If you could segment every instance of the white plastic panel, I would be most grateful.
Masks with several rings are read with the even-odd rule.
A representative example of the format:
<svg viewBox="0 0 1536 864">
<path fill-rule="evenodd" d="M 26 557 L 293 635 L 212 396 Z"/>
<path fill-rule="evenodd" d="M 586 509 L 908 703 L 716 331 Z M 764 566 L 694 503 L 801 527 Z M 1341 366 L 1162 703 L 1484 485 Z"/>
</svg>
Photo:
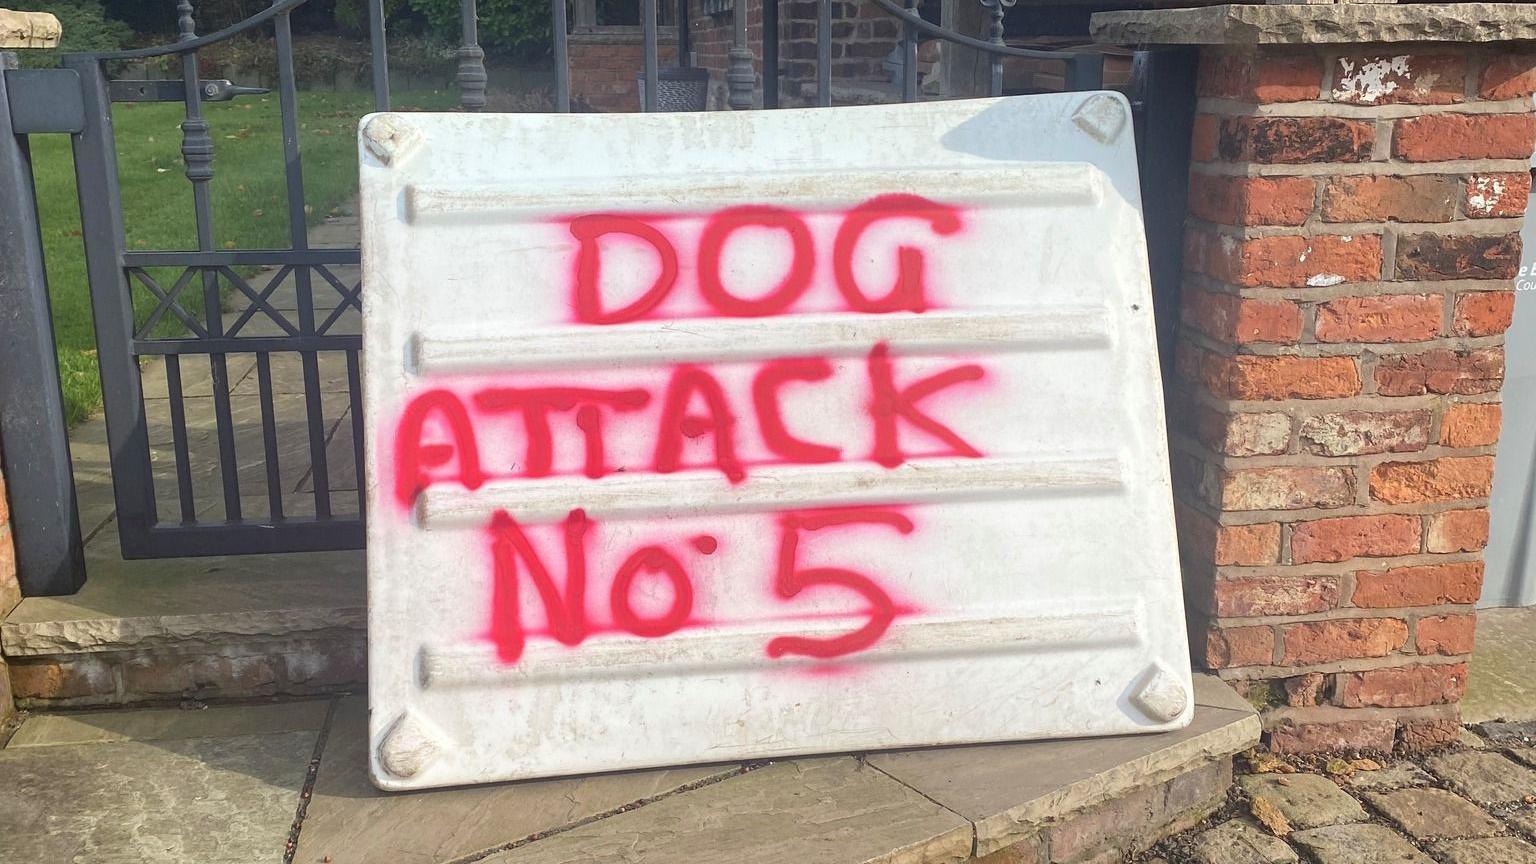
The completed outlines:
<svg viewBox="0 0 1536 864">
<path fill-rule="evenodd" d="M 1165 730 L 1187 724 L 1192 706 L 1151 306 L 1129 112 L 1119 95 L 1096 93 L 861 108 L 648 115 L 373 115 L 362 124 L 372 773 L 379 786 L 396 789 L 821 752 Z"/>
</svg>

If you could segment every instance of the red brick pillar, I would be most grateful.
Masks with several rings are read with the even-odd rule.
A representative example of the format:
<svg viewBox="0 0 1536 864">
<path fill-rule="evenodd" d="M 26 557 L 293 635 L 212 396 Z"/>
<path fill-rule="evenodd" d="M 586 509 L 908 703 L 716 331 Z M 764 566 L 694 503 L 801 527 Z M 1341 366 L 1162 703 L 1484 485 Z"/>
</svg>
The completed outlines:
<svg viewBox="0 0 1536 864">
<path fill-rule="evenodd" d="M 1536 6 L 1507 4 L 1503 19 L 1448 6 L 1255 6 L 1108 14 L 1096 17 L 1102 41 L 1201 43 L 1175 382 L 1169 411 L 1179 527 L 1194 657 L 1262 706 L 1270 745 L 1283 751 L 1434 746 L 1456 737 L 1482 577 L 1504 358 L 1536 130 L 1536 45 L 1508 40 L 1536 38 Z"/>
</svg>

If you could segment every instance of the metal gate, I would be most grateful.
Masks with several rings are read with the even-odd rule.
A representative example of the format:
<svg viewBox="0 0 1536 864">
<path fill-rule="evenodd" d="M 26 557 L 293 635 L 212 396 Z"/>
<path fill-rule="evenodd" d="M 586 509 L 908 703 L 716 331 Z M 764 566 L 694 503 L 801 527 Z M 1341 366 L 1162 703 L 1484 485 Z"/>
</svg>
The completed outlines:
<svg viewBox="0 0 1536 864">
<path fill-rule="evenodd" d="M 284 0 L 225 30 L 198 37 L 191 0 L 176 4 L 180 37 L 174 44 L 136 50 L 65 56 L 61 70 L 9 70 L 0 93 L 11 129 L 0 128 L 1 170 L 29 184 L 25 135 L 59 131 L 72 136 L 122 553 L 135 558 L 350 549 L 363 545 L 360 296 L 357 248 L 312 248 L 308 239 L 291 13 L 306 0 Z M 12 405 L 1 415 L 6 474 L 19 505 L 15 523 L 26 594 L 70 593 L 84 578 L 43 280 L 40 266 L 0 284 L 0 299 L 12 308 L 0 321 L 0 336 L 26 348 L 0 363 L 0 405 Z M 198 49 L 242 35 L 269 32 L 275 40 L 289 231 L 287 249 L 217 248 L 211 203 L 216 143 L 204 114 L 204 103 L 237 98 L 253 90 L 199 76 Z M 113 102 L 168 101 L 184 103 L 181 149 L 196 219 L 196 250 L 143 251 L 127 249 L 111 115 Z M 1144 171 L 1148 230 L 1169 236 L 1152 238 L 1154 285 L 1162 300 L 1176 292 L 1192 85 L 1187 54 L 1137 58 L 1136 116 Z M 1003 94 L 1005 56 L 1064 61 L 1067 89 L 1100 89 L 1103 56 L 1093 51 L 1052 52 L 1008 46 L 1003 23 L 1013 0 L 976 0 L 986 11 L 983 33 L 967 35 L 923 19 L 916 0 L 862 0 L 899 21 L 901 36 L 894 52 L 903 101 L 919 99 L 918 45 L 936 38 L 988 57 L 987 94 Z M 735 0 L 726 80 L 731 108 L 779 107 L 779 0 L 764 0 L 760 78 L 747 37 L 747 1 Z M 487 83 L 473 0 L 461 0 L 462 35 L 457 78 L 463 110 L 485 107 Z M 815 106 L 832 104 L 833 0 L 816 0 Z M 660 85 L 657 0 L 638 0 L 644 41 L 642 110 L 656 110 Z M 556 111 L 572 110 L 565 0 L 551 2 Z M 5 205 L 0 243 L 40 256 L 29 197 Z M 373 97 L 379 111 L 390 106 L 382 0 L 370 0 Z M 159 57 L 179 59 L 180 81 L 110 80 L 109 64 Z M 297 363 L 302 393 L 276 392 L 273 369 Z M 679 46 L 688 41 L 688 0 L 680 0 L 677 21 Z M 147 294 L 154 306 L 148 318 L 135 325 L 134 296 Z M 290 474 L 295 463 L 311 467 L 297 485 Z M 352 477 L 351 489 L 333 489 L 336 474 Z M 188 421 L 194 410 L 208 414 L 202 427 Z"/>
</svg>

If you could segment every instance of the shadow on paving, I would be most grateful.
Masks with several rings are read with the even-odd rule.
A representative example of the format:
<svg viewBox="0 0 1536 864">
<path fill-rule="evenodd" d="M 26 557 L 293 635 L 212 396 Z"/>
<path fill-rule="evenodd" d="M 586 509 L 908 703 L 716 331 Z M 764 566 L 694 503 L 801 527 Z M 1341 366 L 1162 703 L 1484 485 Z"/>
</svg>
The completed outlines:
<svg viewBox="0 0 1536 864">
<path fill-rule="evenodd" d="M 1479 609 L 1476 636 L 1468 674 L 1467 692 L 1461 704 L 1462 717 L 1466 722 L 1475 723 L 1495 720 L 1536 721 L 1536 637 L 1536 607 Z"/>
<path fill-rule="evenodd" d="M 1080 817 L 1099 826 L 1097 809 L 1198 776 L 1230 777 L 1230 756 L 1256 742 L 1260 728 L 1253 710 L 1217 681 L 1197 678 L 1195 719 L 1186 730 L 1127 736 L 799 758 L 752 764 L 702 765 L 404 793 L 378 792 L 367 779 L 367 709 L 363 697 L 206 707 L 102 711 L 30 716 L 0 754 L 0 787 L 43 790 L 25 808 L 0 808 L 0 860 L 99 862 L 148 860 L 178 864 L 288 860 L 310 864 L 444 864 L 471 861 L 517 864 L 579 860 L 778 864 L 782 861 L 948 863 L 1034 839 L 1044 825 Z M 1219 800 L 1227 786 L 1224 778 L 1208 790 Z"/>
<path fill-rule="evenodd" d="M 327 711 L 327 701 L 278 705 L 231 706 L 205 710 L 162 709 L 47 716 L 28 719 L 0 755 L 0 788 L 27 792 L 11 796 L 0 820 L 0 862 L 199 862 L 203 864 L 239 864 L 280 860 Z"/>
</svg>

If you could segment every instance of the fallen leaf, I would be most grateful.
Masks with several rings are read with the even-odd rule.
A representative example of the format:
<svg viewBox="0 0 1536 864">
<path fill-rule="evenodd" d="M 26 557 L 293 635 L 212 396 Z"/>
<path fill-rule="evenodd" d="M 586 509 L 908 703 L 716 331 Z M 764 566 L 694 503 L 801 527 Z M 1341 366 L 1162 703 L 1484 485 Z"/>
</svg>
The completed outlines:
<svg viewBox="0 0 1536 864">
<path fill-rule="evenodd" d="M 1247 758 L 1251 770 L 1256 773 L 1273 773 L 1279 771 L 1285 763 L 1273 754 L 1259 751 L 1249 751 Z"/>
<path fill-rule="evenodd" d="M 1292 831 L 1292 827 L 1280 809 L 1267 797 L 1261 795 L 1253 797 L 1250 801 L 1250 811 L 1254 818 L 1273 834 L 1278 837 L 1285 837 Z"/>
</svg>

